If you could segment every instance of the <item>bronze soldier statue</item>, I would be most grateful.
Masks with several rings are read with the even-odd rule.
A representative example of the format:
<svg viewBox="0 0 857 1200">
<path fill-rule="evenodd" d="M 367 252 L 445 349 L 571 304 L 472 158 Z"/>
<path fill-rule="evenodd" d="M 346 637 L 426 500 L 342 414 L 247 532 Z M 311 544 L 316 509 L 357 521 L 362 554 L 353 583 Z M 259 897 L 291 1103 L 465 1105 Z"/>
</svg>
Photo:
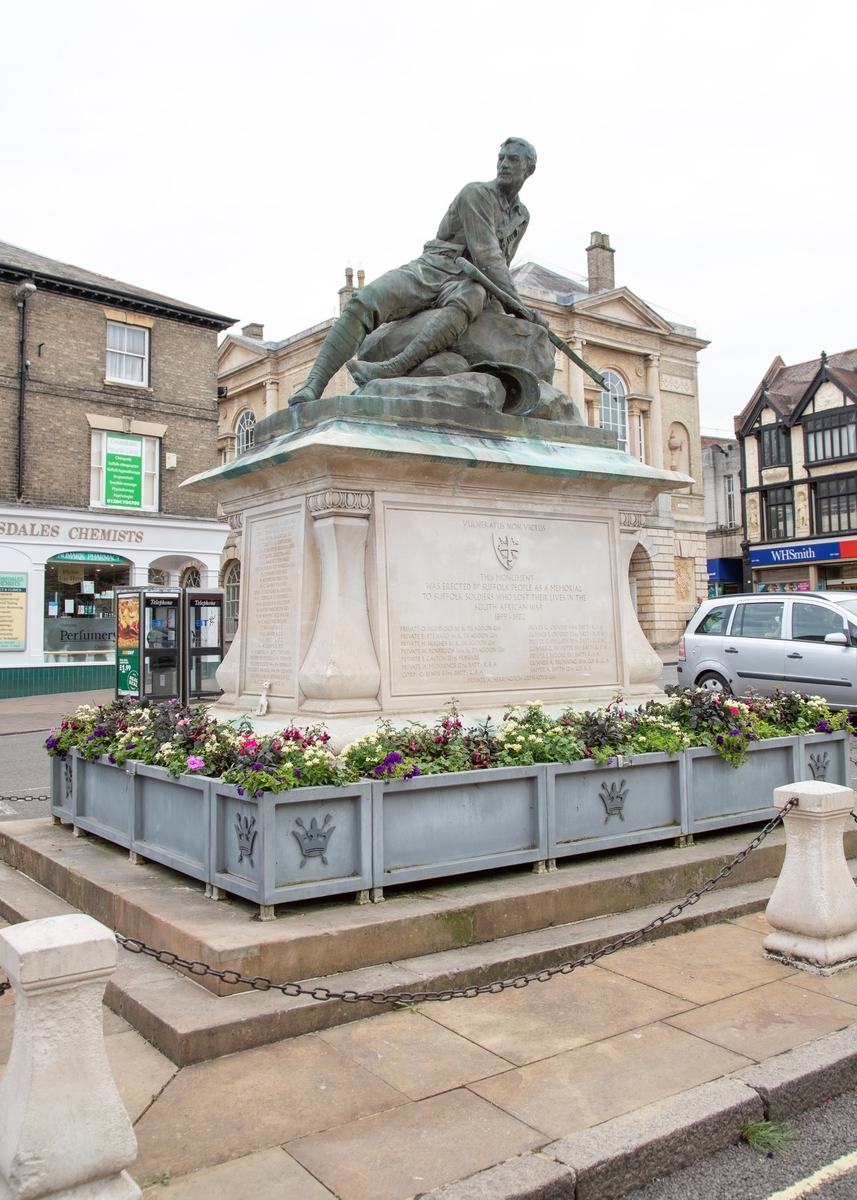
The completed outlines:
<svg viewBox="0 0 857 1200">
<path fill-rule="evenodd" d="M 522 307 L 528 319 L 547 327 L 540 313 L 523 305 L 508 269 L 529 222 L 529 212 L 517 197 L 525 181 L 536 169 L 536 151 L 525 139 L 510 137 L 500 147 L 496 180 L 487 183 L 469 182 L 455 198 L 441 221 L 436 238 L 427 242 L 420 257 L 399 268 L 389 271 L 356 292 L 347 302 L 342 313 L 327 336 L 306 382 L 290 399 L 290 405 L 320 398 L 331 377 L 345 364 L 359 385 L 375 379 L 405 376 L 429 358 L 451 348 L 482 311 L 488 294 L 482 285 L 466 275 L 456 260 L 462 258 L 476 267 L 498 289 Z M 399 320 L 427 310 L 434 310 L 424 326 L 402 352 L 384 362 L 366 362 L 354 357 L 367 335 L 386 322 Z"/>
</svg>

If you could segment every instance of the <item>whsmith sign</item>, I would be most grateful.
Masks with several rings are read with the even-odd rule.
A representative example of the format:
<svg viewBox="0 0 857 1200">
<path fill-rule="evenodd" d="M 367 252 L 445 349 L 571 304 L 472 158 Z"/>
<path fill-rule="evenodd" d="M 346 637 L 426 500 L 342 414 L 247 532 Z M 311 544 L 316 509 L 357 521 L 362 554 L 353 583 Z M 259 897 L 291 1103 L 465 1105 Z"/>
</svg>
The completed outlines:
<svg viewBox="0 0 857 1200">
<path fill-rule="evenodd" d="M 750 565 L 754 567 L 778 565 L 798 565 L 812 562 L 845 559 L 857 559 L 857 540 L 849 540 L 749 549 Z"/>
</svg>

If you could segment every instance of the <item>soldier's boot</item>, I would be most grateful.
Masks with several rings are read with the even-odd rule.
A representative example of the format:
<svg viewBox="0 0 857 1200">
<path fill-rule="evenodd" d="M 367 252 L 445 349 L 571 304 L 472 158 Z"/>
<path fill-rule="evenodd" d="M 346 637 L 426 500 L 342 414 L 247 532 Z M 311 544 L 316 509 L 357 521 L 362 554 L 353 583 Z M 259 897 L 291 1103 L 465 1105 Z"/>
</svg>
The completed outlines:
<svg viewBox="0 0 857 1200">
<path fill-rule="evenodd" d="M 359 348 L 372 326 L 372 318 L 369 310 L 352 298 L 346 304 L 342 313 L 329 332 L 323 344 L 307 379 L 300 389 L 289 398 L 289 406 L 318 399 L 333 376 Z"/>
<path fill-rule="evenodd" d="M 400 354 L 391 359 L 381 362 L 373 362 L 351 359 L 346 365 L 353 378 L 361 385 L 372 380 L 405 376 L 427 359 L 452 347 L 468 326 L 469 316 L 455 304 L 436 310 L 429 319 L 423 329 Z"/>
</svg>

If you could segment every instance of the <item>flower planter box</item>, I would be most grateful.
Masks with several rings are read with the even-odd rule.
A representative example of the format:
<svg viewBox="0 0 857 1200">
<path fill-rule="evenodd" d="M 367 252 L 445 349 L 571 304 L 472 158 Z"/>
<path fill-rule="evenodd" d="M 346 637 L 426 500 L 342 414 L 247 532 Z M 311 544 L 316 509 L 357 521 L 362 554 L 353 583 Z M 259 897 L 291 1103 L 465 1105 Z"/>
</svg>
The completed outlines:
<svg viewBox="0 0 857 1200">
<path fill-rule="evenodd" d="M 373 881 L 375 889 L 400 882 L 434 878 L 543 860 L 547 857 L 547 815 L 543 765 L 423 776 L 409 780 L 399 779 L 373 783 Z"/>
<path fill-rule="evenodd" d="M 372 785 L 369 781 L 342 787 L 300 788 L 278 794 L 266 793 L 259 798 L 239 794 L 236 788 L 211 779 L 212 815 L 211 884 L 264 906 L 369 889 L 372 885 Z"/>
<path fill-rule="evenodd" d="M 735 769 L 714 750 L 706 748 L 692 748 L 684 751 L 688 805 L 688 834 L 767 820 L 776 814 L 771 802 L 773 789 L 791 782 L 813 778 L 813 762 L 819 771 L 826 769 L 826 781 L 850 786 L 849 732 L 843 731 L 837 733 L 784 737 L 751 744 L 748 750 L 748 762 Z"/>
<path fill-rule="evenodd" d="M 73 750 L 73 789 L 71 822 L 77 827 L 130 849 L 133 834 L 134 776 L 110 763 L 105 755 L 90 761 Z"/>
<path fill-rule="evenodd" d="M 621 759 L 610 766 L 601 766 L 590 760 L 567 764 L 548 764 L 547 769 L 547 801 L 549 817 L 549 857 L 553 858 L 626 846 L 675 837 L 683 832 L 685 821 L 684 765 L 681 754 L 671 757 L 660 752 Z"/>
<path fill-rule="evenodd" d="M 77 751 L 51 761 L 51 813 L 78 827 L 207 884 L 265 906 L 563 857 L 766 820 L 774 814 L 770 801 L 774 788 L 793 781 L 816 778 L 850 787 L 849 732 L 774 739 L 749 746 L 748 762 L 735 770 L 715 750 L 694 747 L 675 756 L 648 753 L 604 767 L 588 761 L 362 782 L 342 787 L 301 788 L 255 798 L 217 780 L 189 774 L 174 778 L 163 768 L 130 761 L 118 768 L 104 757 L 89 762 Z"/>
<path fill-rule="evenodd" d="M 135 781 L 131 851 L 208 884 L 211 876 L 211 780 L 188 774 L 173 778 L 165 768 L 128 761 L 124 768 Z"/>
</svg>

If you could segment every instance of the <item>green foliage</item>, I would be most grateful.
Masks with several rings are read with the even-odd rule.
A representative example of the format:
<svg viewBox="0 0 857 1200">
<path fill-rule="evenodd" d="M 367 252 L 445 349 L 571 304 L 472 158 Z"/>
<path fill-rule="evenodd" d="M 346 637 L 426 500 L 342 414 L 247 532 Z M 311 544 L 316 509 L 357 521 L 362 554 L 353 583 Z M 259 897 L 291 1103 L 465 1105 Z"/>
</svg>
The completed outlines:
<svg viewBox="0 0 857 1200">
<path fill-rule="evenodd" d="M 747 1122 L 742 1132 L 742 1139 L 753 1149 L 768 1155 L 781 1154 L 787 1154 L 789 1149 L 796 1139 L 797 1135 L 793 1127 L 787 1122 L 760 1121 L 762 1122 Z"/>
<path fill-rule="evenodd" d="M 822 699 L 777 691 L 771 698 L 749 697 L 742 699 L 688 688 L 670 689 L 665 697 L 628 710 L 620 695 L 603 709 L 581 712 L 569 709 L 553 717 L 538 700 L 510 707 L 494 729 L 490 719 L 467 727 L 453 699 L 433 726 L 412 722 L 398 729 L 388 719 L 335 755 L 328 749 L 329 736 L 320 726 L 302 730 L 291 726 L 275 733 L 257 735 L 248 719 L 235 723 L 219 723 L 204 706 L 183 708 L 174 701 L 145 708 L 123 699 L 101 706 L 83 706 L 65 717 L 44 743 L 49 755 L 63 757 L 74 747 L 91 760 L 103 754 L 116 766 L 130 759 L 166 767 L 173 777 L 185 773 L 220 778 L 253 796 L 311 786 L 340 786 L 358 779 L 411 779 L 422 775 L 591 759 L 602 765 L 619 755 L 630 757 L 657 752 L 673 755 L 690 746 L 710 746 L 735 768 L 745 762 L 750 744 L 761 739 L 809 733 L 830 733 L 849 728 L 849 714 L 831 712 Z"/>
</svg>

